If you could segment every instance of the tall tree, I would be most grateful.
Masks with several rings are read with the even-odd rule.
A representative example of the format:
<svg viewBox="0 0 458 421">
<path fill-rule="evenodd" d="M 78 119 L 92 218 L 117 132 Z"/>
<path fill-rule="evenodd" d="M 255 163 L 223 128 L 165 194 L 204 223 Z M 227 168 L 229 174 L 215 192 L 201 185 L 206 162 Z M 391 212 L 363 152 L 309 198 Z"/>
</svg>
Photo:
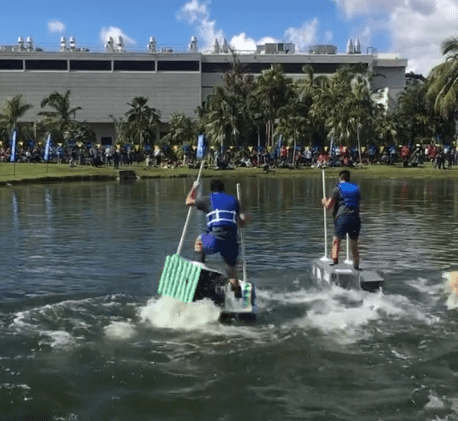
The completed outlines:
<svg viewBox="0 0 458 421">
<path fill-rule="evenodd" d="M 6 130 L 10 132 L 13 128 L 17 127 L 18 121 L 27 111 L 33 107 L 31 104 L 26 103 L 22 100 L 23 95 L 17 95 L 13 97 L 6 100 L 1 110 L 0 119 L 4 125 Z"/>
<path fill-rule="evenodd" d="M 441 47 L 443 55 L 447 56 L 446 61 L 433 68 L 428 78 L 428 88 L 427 97 L 434 105 L 434 111 L 446 117 L 455 111 L 458 105 L 458 37 L 452 37 L 443 41 Z"/>
<path fill-rule="evenodd" d="M 83 108 L 77 107 L 71 108 L 70 103 L 70 95 L 71 91 L 67 90 L 64 95 L 63 95 L 56 91 L 52 93 L 41 101 L 41 108 L 48 107 L 53 108 L 53 111 L 42 111 L 37 114 L 44 117 L 44 123 L 49 131 L 52 133 L 54 139 L 62 141 L 64 140 L 68 132 L 76 123 L 75 117 L 77 112 Z"/>
<path fill-rule="evenodd" d="M 208 99 L 208 107 L 204 118 L 205 126 L 205 131 L 209 136 L 213 143 L 217 145 L 221 148 L 230 144 L 232 145 L 240 132 L 240 126 L 238 123 L 242 118 L 242 110 L 238 107 L 238 103 L 235 97 L 231 95 L 227 95 L 226 92 L 222 86 L 216 86 Z"/>
<path fill-rule="evenodd" d="M 268 134 L 267 138 L 270 145 L 273 145 L 273 137 L 276 121 L 279 116 L 280 109 L 287 104 L 292 93 L 292 80 L 284 76 L 282 66 L 278 64 L 274 64 L 268 69 L 262 71 L 260 75 L 256 80 L 253 94 L 259 97 L 264 115 L 268 126 Z"/>
<path fill-rule="evenodd" d="M 174 146 L 177 145 L 181 145 L 188 142 L 191 146 L 196 137 L 196 129 L 194 124 L 191 118 L 185 116 L 185 114 L 180 112 L 176 112 L 171 114 L 171 118 L 169 122 L 169 133 L 160 140 Z"/>
<path fill-rule="evenodd" d="M 137 142 L 141 145 L 146 141 L 152 141 L 154 138 L 154 130 L 160 123 L 160 112 L 154 108 L 147 106 L 148 98 L 142 96 L 138 96 L 133 98 L 132 102 L 127 104 L 131 107 L 126 113 L 128 128 L 128 134 L 134 143 Z"/>
</svg>

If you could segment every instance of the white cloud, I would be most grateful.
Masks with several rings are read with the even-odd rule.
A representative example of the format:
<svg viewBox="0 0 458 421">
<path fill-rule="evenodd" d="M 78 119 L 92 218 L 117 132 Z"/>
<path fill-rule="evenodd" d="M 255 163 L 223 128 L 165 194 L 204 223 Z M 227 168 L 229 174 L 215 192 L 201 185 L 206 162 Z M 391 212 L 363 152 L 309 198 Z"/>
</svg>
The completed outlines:
<svg viewBox="0 0 458 421">
<path fill-rule="evenodd" d="M 319 25 L 318 19 L 315 18 L 312 20 L 304 23 L 302 27 L 296 28 L 291 27 L 286 30 L 284 35 L 286 41 L 295 43 L 296 50 L 304 51 L 312 44 L 316 43 L 317 37 L 317 32 Z"/>
<path fill-rule="evenodd" d="M 122 29 L 115 27 L 112 26 L 108 27 L 103 27 L 100 32 L 100 39 L 104 45 L 111 36 L 116 43 L 120 35 L 122 37 L 125 45 L 135 45 L 136 41 L 135 40 L 131 38 L 122 31 Z"/>
<path fill-rule="evenodd" d="M 241 33 L 241 34 L 235 36 L 231 39 L 229 44 L 233 48 L 238 51 L 251 51 L 256 50 L 256 42 L 254 39 L 247 37 L 245 33 Z"/>
<path fill-rule="evenodd" d="M 382 12 L 389 13 L 394 10 L 398 7 L 402 7 L 407 0 L 373 0 L 369 1 L 365 0 L 334 0 L 337 5 L 345 14 L 347 18 L 351 18 L 358 15 L 369 15 L 378 13 Z M 420 1 L 429 1 L 427 0 L 417 0 Z"/>
<path fill-rule="evenodd" d="M 382 31 L 388 31 L 391 41 L 390 52 L 399 53 L 404 58 L 408 59 L 408 66 L 407 71 L 413 71 L 427 76 L 432 68 L 444 60 L 439 48 L 444 39 L 458 35 L 458 30 L 456 25 L 458 13 L 458 0 L 376 0 L 372 1 L 362 0 L 333 0 L 349 19 L 359 15 L 365 18 L 368 31 L 357 31 L 364 45 L 364 34 L 370 42 L 373 32 Z"/>
<path fill-rule="evenodd" d="M 66 27 L 64 23 L 60 21 L 56 20 L 49 20 L 47 24 L 48 32 L 51 33 L 62 33 L 65 31 Z"/>
<path fill-rule="evenodd" d="M 177 15 L 178 20 L 186 20 L 189 24 L 197 26 L 198 34 L 198 39 L 202 46 L 203 51 L 204 50 L 210 49 L 213 45 L 215 38 L 221 40 L 224 38 L 224 34 L 222 30 L 216 30 L 216 21 L 210 19 L 210 4 L 207 2 L 196 0 L 192 0 L 180 7 L 178 14 Z"/>
<path fill-rule="evenodd" d="M 330 31 L 326 31 L 325 36 L 325 41 L 327 42 L 331 42 L 333 39 L 333 33 Z"/>
<path fill-rule="evenodd" d="M 432 13 L 425 15 L 424 10 L 419 11 L 416 5 L 414 10 L 411 6 L 411 2 L 405 6 L 397 9 L 391 14 L 390 26 L 392 37 L 392 50 L 399 52 L 409 61 L 408 70 L 424 74 L 426 77 L 432 68 L 444 60 L 440 50 L 440 46 L 443 41 L 451 36 L 456 36 L 458 32 L 456 25 L 456 16 L 458 16 L 458 9 L 456 1 L 452 0 L 440 0 Z"/>
</svg>

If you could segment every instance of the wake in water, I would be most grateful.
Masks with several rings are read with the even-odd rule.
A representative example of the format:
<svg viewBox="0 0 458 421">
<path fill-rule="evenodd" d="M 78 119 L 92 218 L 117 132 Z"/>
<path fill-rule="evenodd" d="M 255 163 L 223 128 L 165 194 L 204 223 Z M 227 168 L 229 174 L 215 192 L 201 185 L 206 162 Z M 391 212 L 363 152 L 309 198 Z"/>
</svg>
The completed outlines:
<svg viewBox="0 0 458 421">
<path fill-rule="evenodd" d="M 187 304 L 175 298 L 164 296 L 160 298 L 151 298 L 146 305 L 140 311 L 140 319 L 144 322 L 149 322 L 153 326 L 159 328 L 185 329 L 190 330 L 197 329 L 210 323 L 214 323 L 218 321 L 220 315 L 220 311 L 211 300 L 201 300 Z"/>
</svg>

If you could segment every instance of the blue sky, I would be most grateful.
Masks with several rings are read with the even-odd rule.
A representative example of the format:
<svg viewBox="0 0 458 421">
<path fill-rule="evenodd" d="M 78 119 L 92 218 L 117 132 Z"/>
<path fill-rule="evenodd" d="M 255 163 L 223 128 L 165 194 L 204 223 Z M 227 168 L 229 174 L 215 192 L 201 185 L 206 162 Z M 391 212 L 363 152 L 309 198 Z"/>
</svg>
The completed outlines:
<svg viewBox="0 0 458 421">
<path fill-rule="evenodd" d="M 440 45 L 445 38 L 458 35 L 458 0 L 344 0 L 274 1 L 254 0 L 208 1 L 194 0 L 188 1 L 166 0 L 162 2 L 139 0 L 133 2 L 117 0 L 108 1 L 80 0 L 75 2 L 51 0 L 37 1 L 24 0 L 18 3 L 8 2 L 2 7 L 0 31 L 0 45 L 16 44 L 18 37 L 32 37 L 36 45 L 46 49 L 58 49 L 61 36 L 75 36 L 78 46 L 101 50 L 108 36 L 123 36 L 127 50 L 145 50 L 149 38 L 153 35 L 160 47 L 171 47 L 176 50 L 185 50 L 193 35 L 197 37 L 200 51 L 210 48 L 216 36 L 220 42 L 224 39 L 236 49 L 249 50 L 266 41 L 294 42 L 298 50 L 307 51 L 310 44 L 335 44 L 339 52 L 344 53 L 348 39 L 360 39 L 363 53 L 369 47 L 374 47 L 381 53 L 396 53 L 409 60 L 409 69 L 427 75 L 433 66 L 441 62 Z"/>
</svg>

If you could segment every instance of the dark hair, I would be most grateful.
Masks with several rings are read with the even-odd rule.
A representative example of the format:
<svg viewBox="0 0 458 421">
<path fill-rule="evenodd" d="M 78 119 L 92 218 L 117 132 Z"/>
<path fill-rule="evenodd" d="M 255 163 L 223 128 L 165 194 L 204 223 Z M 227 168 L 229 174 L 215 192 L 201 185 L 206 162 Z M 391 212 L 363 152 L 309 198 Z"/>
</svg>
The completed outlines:
<svg viewBox="0 0 458 421">
<path fill-rule="evenodd" d="M 350 181 L 350 171 L 348 170 L 342 170 L 339 172 L 339 176 L 340 180 L 349 181 Z"/>
<path fill-rule="evenodd" d="M 221 180 L 217 179 L 213 179 L 211 182 L 210 187 L 211 191 L 214 192 L 223 192 L 225 188 L 224 189 L 224 184 Z"/>
</svg>

